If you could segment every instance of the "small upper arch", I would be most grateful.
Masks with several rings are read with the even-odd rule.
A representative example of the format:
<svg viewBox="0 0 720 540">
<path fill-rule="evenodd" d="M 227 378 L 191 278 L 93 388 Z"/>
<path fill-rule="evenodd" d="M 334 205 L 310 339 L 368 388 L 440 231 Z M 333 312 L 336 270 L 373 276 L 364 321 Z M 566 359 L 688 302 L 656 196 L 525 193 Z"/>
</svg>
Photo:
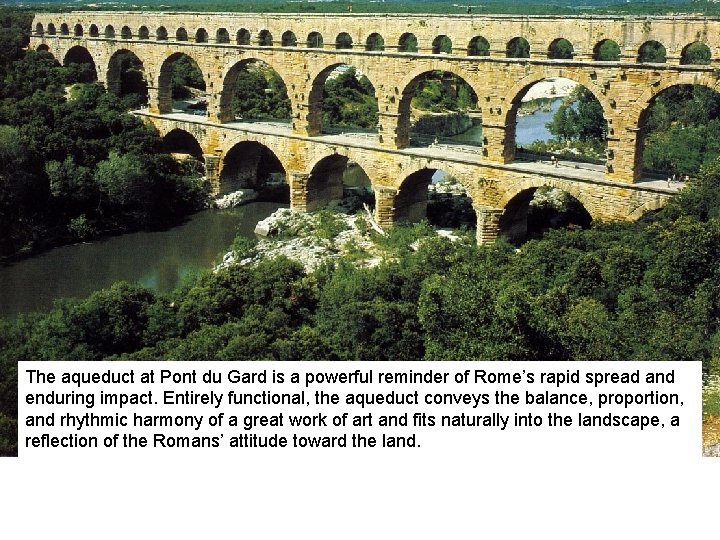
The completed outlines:
<svg viewBox="0 0 720 540">
<path fill-rule="evenodd" d="M 650 40 L 641 45 L 638 51 L 638 63 L 666 63 L 666 49 L 659 41 Z"/>
<path fill-rule="evenodd" d="M 574 49 L 571 42 L 564 38 L 558 38 L 552 41 L 548 49 L 548 58 L 553 59 L 572 59 L 574 55 Z"/>
<path fill-rule="evenodd" d="M 219 28 L 216 33 L 216 43 L 226 44 L 230 42 L 230 37 L 229 33 L 226 28 Z"/>
<path fill-rule="evenodd" d="M 176 41 L 180 42 L 184 42 L 188 41 L 188 35 L 187 30 L 183 27 L 181 27 L 176 30 Z"/>
<path fill-rule="evenodd" d="M 418 53 L 418 44 L 417 37 L 412 33 L 405 33 L 401 35 L 398 44 L 398 52 Z"/>
<path fill-rule="evenodd" d="M 208 41 L 208 32 L 203 28 L 198 28 L 195 35 L 195 42 L 198 43 L 207 43 Z"/>
<path fill-rule="evenodd" d="M 161 26 L 157 28 L 156 33 L 156 40 L 159 41 L 164 41 L 168 40 L 168 33 L 167 29 L 163 26 Z"/>
<path fill-rule="evenodd" d="M 273 41 L 273 37 L 270 31 L 266 29 L 262 29 L 258 34 L 258 45 L 263 46 L 271 47 L 274 43 Z"/>
<path fill-rule="evenodd" d="M 110 39 L 116 38 L 115 37 L 115 31 L 113 26 L 108 24 L 105 28 L 104 33 L 105 38 Z"/>
<path fill-rule="evenodd" d="M 307 48 L 323 48 L 324 44 L 323 37 L 321 33 L 314 31 L 308 35 L 307 42 Z"/>
<path fill-rule="evenodd" d="M 62 23 L 60 29 L 60 34 L 64 36 L 70 35 L 69 34 L 69 28 L 67 24 L 66 23 Z"/>
<path fill-rule="evenodd" d="M 490 45 L 488 41 L 485 37 L 481 36 L 475 36 L 470 40 L 468 47 L 467 56 L 488 56 L 490 53 Z"/>
<path fill-rule="evenodd" d="M 337 35 L 335 42 L 336 49 L 352 49 L 353 45 L 353 41 L 351 36 L 346 32 L 342 32 Z"/>
<path fill-rule="evenodd" d="M 385 49 L 384 42 L 384 38 L 378 33 L 373 33 L 368 36 L 366 43 L 366 51 L 382 51 Z"/>
<path fill-rule="evenodd" d="M 133 38 L 131 29 L 127 26 L 123 26 L 121 30 L 121 39 L 125 39 L 128 40 Z"/>
<path fill-rule="evenodd" d="M 530 47 L 529 43 L 525 38 L 521 37 L 514 37 L 507 43 L 506 50 L 506 54 L 508 58 L 530 58 Z"/>
<path fill-rule="evenodd" d="M 236 36 L 236 43 L 239 45 L 250 45 L 251 34 L 246 28 L 242 28 L 237 31 Z"/>
<path fill-rule="evenodd" d="M 49 23 L 47 27 L 47 33 L 50 35 L 55 35 L 56 33 L 56 28 L 54 24 L 53 23 Z"/>
<path fill-rule="evenodd" d="M 593 60 L 598 61 L 620 61 L 620 48 L 616 41 L 609 39 L 604 39 L 596 44 L 593 49 Z"/>
<path fill-rule="evenodd" d="M 149 29 L 145 26 L 144 25 L 139 28 L 138 33 L 138 38 L 142 40 L 146 40 L 149 39 Z"/>
<path fill-rule="evenodd" d="M 99 37 L 99 30 L 97 25 L 93 24 L 91 24 L 89 28 L 89 36 L 92 37 Z"/>
<path fill-rule="evenodd" d="M 35 34 L 38 35 L 43 35 L 44 33 L 44 28 L 42 24 L 43 23 L 38 22 L 35 27 Z"/>
<path fill-rule="evenodd" d="M 297 46 L 297 37 L 292 31 L 288 30 L 282 34 L 281 43 L 283 47 L 293 47 Z"/>
<path fill-rule="evenodd" d="M 693 42 L 684 47 L 682 51 L 680 63 L 684 65 L 705 65 L 710 64 L 711 58 L 711 52 L 709 47 L 705 43 L 699 42 Z"/>
<path fill-rule="evenodd" d="M 433 40 L 432 49 L 432 54 L 452 54 L 452 40 L 448 36 L 444 35 L 440 35 Z"/>
</svg>

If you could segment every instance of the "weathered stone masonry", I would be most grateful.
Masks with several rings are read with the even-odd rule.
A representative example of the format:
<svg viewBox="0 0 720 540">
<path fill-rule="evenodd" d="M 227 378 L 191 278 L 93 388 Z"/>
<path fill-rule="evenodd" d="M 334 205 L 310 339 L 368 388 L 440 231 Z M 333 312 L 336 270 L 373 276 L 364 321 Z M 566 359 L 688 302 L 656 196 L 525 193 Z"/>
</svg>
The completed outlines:
<svg viewBox="0 0 720 540">
<path fill-rule="evenodd" d="M 314 166 L 329 155 L 341 154 L 359 163 L 369 176 L 376 194 L 376 213 L 379 220 L 388 225 L 398 213 L 397 202 L 403 200 L 404 179 L 418 170 L 436 167 L 456 176 L 467 188 L 478 214 L 478 241 L 491 241 L 497 234 L 498 217 L 509 201 L 522 191 L 549 184 L 564 189 L 581 201 L 595 220 L 636 219 L 645 210 L 661 207 L 671 192 L 637 183 L 641 173 L 642 121 L 655 95 L 672 85 L 697 83 L 717 90 L 720 73 L 720 19 L 700 17 L 562 17 L 390 15 L 263 15 L 188 13 L 76 12 L 37 14 L 33 23 L 32 48 L 46 47 L 62 62 L 74 47 L 83 47 L 93 59 L 99 80 L 114 91 L 119 83 L 116 52 L 130 50 L 141 60 L 151 96 L 148 116 L 164 135 L 174 129 L 184 129 L 195 136 L 203 149 L 208 175 L 217 177 L 226 154 L 238 142 L 253 140 L 270 148 L 284 165 L 291 191 L 291 204 L 298 209 L 313 209 L 318 201 L 309 190 Z M 571 78 L 588 88 L 601 102 L 609 127 L 607 165 L 603 181 L 563 172 L 538 174 L 513 167 L 516 110 L 527 89 L 540 80 L 555 77 Z M 416 82 L 431 70 L 444 70 L 462 77 L 478 94 L 484 138 L 476 156 L 442 155 L 409 149 L 409 102 Z M 354 65 L 374 83 L 380 115 L 376 140 L 328 142 L 319 137 L 322 88 L 328 74 L 340 64 Z M 230 107 L 234 81 L 244 62 L 261 59 L 278 72 L 287 86 L 292 108 L 292 130 L 285 134 L 268 134 L 251 126 L 239 129 L 224 124 L 233 120 Z M 196 61 L 204 76 L 208 93 L 209 118 L 182 122 L 163 116 L 172 111 L 169 73 L 178 54 L 186 54 Z M 666 64 L 639 64 L 638 51 L 648 41 L 657 41 L 666 48 Z M 710 65 L 681 65 L 684 50 L 692 43 L 706 44 L 711 54 Z M 572 60 L 548 59 L 551 44 L 561 37 L 573 44 Z M 609 39 L 618 44 L 621 58 L 613 62 L 595 61 L 597 49 Z M 530 58 L 506 58 L 508 43 L 517 36 L 528 40 Z M 438 54 L 435 45 L 442 35 L 452 40 L 452 54 Z M 369 36 L 382 36 L 384 50 L 366 50 Z M 418 53 L 402 51 L 407 34 L 415 35 Z M 472 45 L 481 37 L 488 42 L 488 55 L 480 57 Z M 337 49 L 336 43 L 343 32 L 352 39 L 352 48 Z M 322 35 L 323 47 L 318 46 L 316 35 Z"/>
</svg>

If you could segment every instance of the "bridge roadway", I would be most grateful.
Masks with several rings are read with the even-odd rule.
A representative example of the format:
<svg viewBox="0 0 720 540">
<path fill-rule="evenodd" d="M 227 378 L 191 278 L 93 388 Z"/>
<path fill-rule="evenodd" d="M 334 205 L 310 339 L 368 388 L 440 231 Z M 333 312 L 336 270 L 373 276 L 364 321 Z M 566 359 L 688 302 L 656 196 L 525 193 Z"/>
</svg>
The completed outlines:
<svg viewBox="0 0 720 540">
<path fill-rule="evenodd" d="M 279 161 L 290 186 L 292 207 L 309 211 L 340 194 L 339 171 L 350 160 L 359 163 L 375 188 L 377 220 L 385 224 L 421 216 L 425 212 L 428 171 L 439 168 L 461 180 L 478 213 L 478 241 L 491 241 L 497 234 L 500 216 L 517 196 L 544 185 L 559 187 L 579 200 L 595 220 L 635 220 L 645 211 L 661 207 L 677 188 L 644 181 L 642 156 L 646 117 L 656 95 L 672 87 L 691 84 L 720 88 L 720 18 L 694 16 L 672 17 L 541 17 L 519 16 L 346 15 L 104 12 L 37 13 L 29 47 L 47 50 L 63 63 L 86 62 L 109 91 L 120 93 L 129 54 L 140 65 L 148 90 L 150 108 L 142 113 L 165 135 L 184 133 L 197 141 L 209 177 L 220 185 L 229 163 L 236 168 L 238 155 L 250 149 L 259 160 L 258 147 L 267 148 Z M 604 170 L 524 162 L 515 155 L 516 116 L 522 99 L 536 82 L 565 77 L 585 86 L 599 101 L 607 124 L 607 161 Z M 481 147 L 433 145 L 414 149 L 410 134 L 410 103 L 416 89 L 429 72 L 441 70 L 463 79 L 476 93 L 483 132 Z M 354 66 L 371 80 L 378 106 L 377 134 L 323 134 L 323 86 L 332 72 L 341 65 Z M 291 124 L 287 127 L 236 122 L 231 106 L 240 72 L 259 61 L 272 67 L 286 86 L 291 108 Z M 188 56 L 202 73 L 207 93 L 209 118 L 180 116 L 173 110 L 171 81 L 175 62 Z M 570 57 L 557 55 L 559 40 L 570 46 Z M 658 53 L 650 62 L 644 53 L 651 44 Z M 613 59 L 600 59 L 610 49 Z"/>
</svg>

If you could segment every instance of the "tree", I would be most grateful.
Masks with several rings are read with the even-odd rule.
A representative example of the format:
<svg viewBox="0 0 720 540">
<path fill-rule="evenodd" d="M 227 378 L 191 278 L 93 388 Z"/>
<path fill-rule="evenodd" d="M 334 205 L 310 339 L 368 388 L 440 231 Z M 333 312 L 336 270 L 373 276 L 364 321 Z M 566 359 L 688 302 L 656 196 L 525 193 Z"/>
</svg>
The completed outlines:
<svg viewBox="0 0 720 540">
<path fill-rule="evenodd" d="M 172 97 L 175 99 L 181 99 L 191 97 L 192 93 L 190 89 L 194 89 L 204 91 L 206 87 L 202 74 L 198 66 L 193 59 L 186 55 L 182 55 L 172 63 Z"/>
<path fill-rule="evenodd" d="M 551 122 L 546 125 L 551 134 L 564 141 L 576 140 L 601 142 L 605 140 L 607 132 L 607 123 L 604 117 L 602 106 L 590 91 L 579 84 L 556 112 Z"/>
<path fill-rule="evenodd" d="M 151 203 L 152 188 L 148 173 L 136 156 L 125 154 L 111 153 L 107 160 L 98 163 L 94 175 L 95 181 L 103 196 L 103 201 L 106 206 L 122 208 L 123 211 L 132 214 L 138 213 L 142 219 L 147 219 L 146 212 Z"/>
<path fill-rule="evenodd" d="M 291 114 L 291 107 L 286 87 L 281 77 L 268 66 L 252 64 L 240 71 L 236 82 L 233 103 L 233 110 L 235 115 L 245 118 L 274 119 L 289 119 Z"/>
<path fill-rule="evenodd" d="M 596 56 L 598 61 L 618 61 L 620 56 L 620 47 L 615 41 L 611 40 L 604 40 L 601 44 L 597 51 Z"/>
</svg>

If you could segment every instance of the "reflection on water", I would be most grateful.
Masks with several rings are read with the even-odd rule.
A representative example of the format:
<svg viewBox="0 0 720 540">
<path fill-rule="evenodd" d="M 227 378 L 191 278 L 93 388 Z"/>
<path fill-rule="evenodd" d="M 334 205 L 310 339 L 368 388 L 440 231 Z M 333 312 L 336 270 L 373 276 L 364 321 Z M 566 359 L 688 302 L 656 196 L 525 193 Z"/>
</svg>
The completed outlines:
<svg viewBox="0 0 720 540">
<path fill-rule="evenodd" d="M 275 203 L 253 203 L 233 210 L 207 210 L 192 216 L 186 223 L 166 231 L 156 232 L 140 232 L 110 238 L 92 243 L 60 247 L 39 255 L 0 267 L 0 317 L 13 317 L 20 313 L 48 309 L 57 297 L 84 297 L 97 290 L 122 280 L 136 282 L 159 291 L 171 291 L 187 275 L 210 267 L 229 246 L 238 232 L 251 237 L 256 223 L 283 205 Z"/>
</svg>

